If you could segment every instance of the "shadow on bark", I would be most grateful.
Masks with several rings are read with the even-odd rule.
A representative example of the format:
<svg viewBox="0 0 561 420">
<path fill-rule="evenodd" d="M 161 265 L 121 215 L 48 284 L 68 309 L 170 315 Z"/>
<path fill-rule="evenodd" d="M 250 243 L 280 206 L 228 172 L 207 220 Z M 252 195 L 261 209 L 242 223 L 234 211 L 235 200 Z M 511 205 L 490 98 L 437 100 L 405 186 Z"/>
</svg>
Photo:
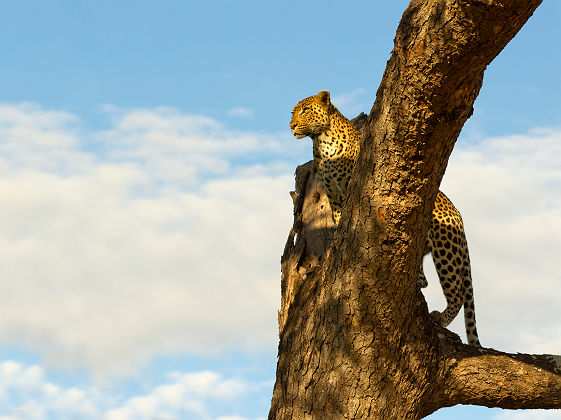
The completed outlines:
<svg viewBox="0 0 561 420">
<path fill-rule="evenodd" d="M 296 189 L 291 194 L 294 204 L 294 224 L 289 234 L 281 260 L 282 274 L 282 300 L 279 315 L 279 355 L 287 355 L 296 352 L 305 355 L 289 365 L 292 373 L 277 371 L 277 378 L 285 378 L 277 386 L 290 394 L 297 394 L 301 402 L 295 405 L 314 407 L 314 416 L 323 415 L 327 418 L 334 415 L 352 412 L 361 419 L 368 413 L 359 410 L 359 405 L 364 404 L 365 396 L 371 395 L 370 405 L 382 398 L 398 401 L 395 390 L 407 389 L 411 392 L 419 392 L 418 382 L 433 374 L 430 369 L 421 367 L 438 365 L 415 357 L 419 353 L 408 351 L 419 343 L 436 342 L 435 325 L 426 325 L 428 310 L 422 294 L 418 288 L 416 299 L 423 314 L 411 314 L 420 323 L 407 334 L 398 334 L 404 357 L 388 357 L 390 345 L 379 340 L 398 335 L 387 331 L 378 337 L 374 332 L 386 327 L 377 321 L 390 315 L 372 313 L 374 297 L 366 291 L 358 290 L 348 283 L 326 288 L 329 277 L 320 271 L 326 268 L 323 263 L 329 256 L 329 249 L 334 238 L 335 229 L 328 200 L 316 177 L 313 160 L 298 167 L 296 171 Z M 385 385 L 374 392 L 376 384 L 369 379 L 376 365 L 375 361 L 384 361 L 386 370 L 395 374 L 384 377 Z M 332 361 L 328 377 L 318 367 L 327 360 Z M 348 372 L 356 372 L 348 376 L 361 379 L 352 384 L 340 381 Z M 445 334 L 460 342 L 459 337 L 447 330 Z M 362 395 L 360 404 L 354 394 Z M 305 350 L 296 351 L 296 347 L 304 346 Z M 281 418 L 291 418 L 286 412 Z M 325 296 L 326 290 L 330 290 L 331 295 Z M 283 364 L 279 362 L 278 369 L 282 369 Z"/>
</svg>

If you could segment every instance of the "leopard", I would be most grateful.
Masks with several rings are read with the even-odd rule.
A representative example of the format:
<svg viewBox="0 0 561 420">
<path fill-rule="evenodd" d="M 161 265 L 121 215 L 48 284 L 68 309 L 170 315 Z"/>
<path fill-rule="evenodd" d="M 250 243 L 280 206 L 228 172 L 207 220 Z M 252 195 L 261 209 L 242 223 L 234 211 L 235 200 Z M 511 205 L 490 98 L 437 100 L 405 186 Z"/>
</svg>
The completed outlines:
<svg viewBox="0 0 561 420">
<path fill-rule="evenodd" d="M 290 126 L 293 136 L 299 139 L 311 137 L 313 145 L 313 157 L 320 184 L 327 196 L 335 226 L 339 225 L 342 210 L 345 203 L 350 179 L 360 151 L 361 133 L 332 103 L 329 91 L 323 90 L 316 95 L 302 99 L 293 107 Z M 429 229 L 425 243 L 423 255 L 431 254 L 447 304 L 442 312 L 434 311 L 430 314 L 433 320 L 442 327 L 447 327 L 458 314 L 463 304 L 465 326 L 468 343 L 474 346 L 480 346 L 476 325 L 474 300 L 468 247 L 461 214 L 445 194 L 438 190 L 434 205 Z M 417 281 L 418 286 L 422 288 L 427 287 L 428 283 L 421 263 Z"/>
</svg>

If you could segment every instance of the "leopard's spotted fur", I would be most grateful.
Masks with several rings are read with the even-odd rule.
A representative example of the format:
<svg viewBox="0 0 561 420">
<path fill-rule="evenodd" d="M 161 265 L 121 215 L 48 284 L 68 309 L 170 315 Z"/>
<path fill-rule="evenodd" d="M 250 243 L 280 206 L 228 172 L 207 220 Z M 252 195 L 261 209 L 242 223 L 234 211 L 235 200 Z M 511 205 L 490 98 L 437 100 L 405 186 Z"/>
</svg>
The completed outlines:
<svg viewBox="0 0 561 420">
<path fill-rule="evenodd" d="M 317 95 L 303 99 L 293 108 L 290 127 L 294 136 L 298 138 L 311 137 L 313 141 L 313 155 L 320 181 L 327 194 L 332 210 L 334 222 L 338 225 L 350 177 L 359 153 L 361 135 L 354 125 L 337 110 L 330 100 L 330 93 L 322 90 Z M 442 313 L 435 311 L 430 314 L 440 326 L 446 327 L 455 318 L 463 304 L 466 329 L 469 344 L 480 346 L 476 326 L 470 264 L 468 250 L 461 215 L 446 196 L 440 190 L 437 195 L 430 228 L 426 242 L 426 253 L 431 253 L 448 306 Z M 418 282 L 421 287 L 427 287 L 427 282 L 421 265 Z"/>
</svg>

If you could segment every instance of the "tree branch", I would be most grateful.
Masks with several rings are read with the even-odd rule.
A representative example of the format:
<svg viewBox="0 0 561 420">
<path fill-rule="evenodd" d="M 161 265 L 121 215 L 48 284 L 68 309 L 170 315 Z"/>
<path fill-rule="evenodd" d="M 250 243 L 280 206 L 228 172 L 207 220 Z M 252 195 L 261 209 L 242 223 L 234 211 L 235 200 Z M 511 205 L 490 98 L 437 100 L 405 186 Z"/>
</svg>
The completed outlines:
<svg viewBox="0 0 561 420">
<path fill-rule="evenodd" d="M 445 373 L 443 382 L 442 403 L 446 406 L 458 404 L 473 404 L 491 407 L 498 407 L 511 409 L 528 408 L 561 408 L 561 356 L 549 355 L 514 354 L 503 353 L 492 349 L 479 349 L 463 345 L 453 344 L 448 340 L 444 340 L 443 345 L 444 360 L 442 368 Z"/>
</svg>

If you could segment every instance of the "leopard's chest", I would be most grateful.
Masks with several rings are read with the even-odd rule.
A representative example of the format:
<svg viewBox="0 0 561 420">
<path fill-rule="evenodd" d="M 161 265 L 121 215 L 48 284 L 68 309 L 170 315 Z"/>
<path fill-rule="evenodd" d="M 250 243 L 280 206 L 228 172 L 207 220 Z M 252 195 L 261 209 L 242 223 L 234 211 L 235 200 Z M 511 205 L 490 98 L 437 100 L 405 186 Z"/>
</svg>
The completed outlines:
<svg viewBox="0 0 561 420">
<path fill-rule="evenodd" d="M 340 134 L 335 134 L 330 130 L 319 135 L 313 139 L 314 147 L 314 159 L 316 160 L 316 164 L 321 164 L 325 161 L 333 161 L 347 156 L 350 150 L 348 143 L 342 137 Z"/>
<path fill-rule="evenodd" d="M 328 131 L 314 139 L 314 158 L 321 182 L 329 197 L 332 205 L 338 206 L 343 198 L 346 190 L 355 161 L 354 160 L 352 145 L 340 138 L 333 135 L 333 133 Z"/>
</svg>

